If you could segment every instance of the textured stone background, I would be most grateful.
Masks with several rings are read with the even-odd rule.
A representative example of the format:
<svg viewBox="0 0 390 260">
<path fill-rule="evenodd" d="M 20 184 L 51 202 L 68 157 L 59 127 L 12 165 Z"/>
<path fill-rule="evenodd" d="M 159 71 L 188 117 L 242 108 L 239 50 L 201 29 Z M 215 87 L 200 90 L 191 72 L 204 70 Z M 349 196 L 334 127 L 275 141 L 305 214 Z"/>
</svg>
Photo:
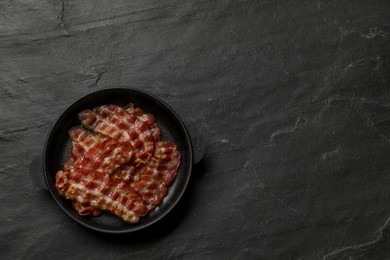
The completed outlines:
<svg viewBox="0 0 390 260">
<path fill-rule="evenodd" d="M 390 228 L 390 86 L 390 1 L 229 0 L 217 1 L 184 0 L 80 1 L 67 0 L 11 1 L 2 0 L 0 4 L 0 210 L 2 222 L 0 230 L 0 259 L 66 258 L 70 259 L 109 258 L 155 259 L 174 258 L 197 259 L 251 259 L 266 258 L 301 259 L 390 258 L 389 234 Z M 47 132 L 59 113 L 81 95 L 100 89 L 114 86 L 126 86 L 144 89 L 164 99 L 178 112 L 186 123 L 194 125 L 203 132 L 206 145 L 206 157 L 195 169 L 190 187 L 176 210 L 160 224 L 140 234 L 115 237 L 94 233 L 78 225 L 65 215 L 46 192 L 35 187 L 28 176 L 30 162 L 42 149 Z"/>
</svg>

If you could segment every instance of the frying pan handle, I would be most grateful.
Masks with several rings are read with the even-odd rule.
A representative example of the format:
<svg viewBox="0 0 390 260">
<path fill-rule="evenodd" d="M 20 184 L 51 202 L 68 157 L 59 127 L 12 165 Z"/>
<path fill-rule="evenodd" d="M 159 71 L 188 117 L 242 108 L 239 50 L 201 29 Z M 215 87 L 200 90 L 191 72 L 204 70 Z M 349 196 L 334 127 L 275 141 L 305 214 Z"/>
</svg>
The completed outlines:
<svg viewBox="0 0 390 260">
<path fill-rule="evenodd" d="M 194 164 L 196 164 L 202 160 L 204 156 L 205 152 L 205 145 L 204 140 L 198 129 L 192 125 L 189 125 L 188 128 L 192 144 L 193 148 L 194 158 Z"/>
<path fill-rule="evenodd" d="M 45 182 L 44 175 L 43 167 L 42 162 L 43 162 L 43 158 L 42 154 L 39 154 L 33 159 L 30 165 L 30 170 L 29 174 L 32 181 L 35 185 L 36 187 L 41 189 L 48 190 Z"/>
</svg>

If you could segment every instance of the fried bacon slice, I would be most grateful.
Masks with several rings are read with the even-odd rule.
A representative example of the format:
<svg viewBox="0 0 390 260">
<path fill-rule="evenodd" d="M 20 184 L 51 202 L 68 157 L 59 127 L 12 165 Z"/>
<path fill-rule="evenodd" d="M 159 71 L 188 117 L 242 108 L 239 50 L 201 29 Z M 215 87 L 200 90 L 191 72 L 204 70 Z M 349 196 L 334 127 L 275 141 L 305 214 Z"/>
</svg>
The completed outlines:
<svg viewBox="0 0 390 260">
<path fill-rule="evenodd" d="M 136 116 L 137 116 L 138 119 L 147 124 L 151 132 L 155 142 L 161 141 L 160 140 L 161 138 L 160 129 L 155 121 L 155 119 L 153 115 L 149 113 L 144 113 L 144 112 L 141 108 L 137 107 L 134 107 L 134 104 L 131 103 L 129 107 L 129 108 L 126 109 L 128 112 Z"/>
<path fill-rule="evenodd" d="M 134 180 L 134 176 L 136 172 L 136 168 L 130 163 L 126 164 L 125 164 L 120 167 L 113 172 L 113 176 L 120 178 L 130 183 Z"/>
<path fill-rule="evenodd" d="M 84 127 L 101 135 L 123 142 L 129 142 L 134 149 L 135 153 L 134 164 L 137 166 L 145 165 L 153 154 L 155 146 L 154 145 L 154 138 L 151 131 L 148 126 L 150 123 L 151 118 L 145 120 L 147 121 L 145 122 L 139 119 L 134 113 L 130 113 L 121 107 L 114 105 L 103 105 L 91 110 L 85 110 L 79 113 L 79 118 Z"/>
<path fill-rule="evenodd" d="M 97 136 L 80 127 L 76 127 L 69 130 L 69 134 L 72 140 L 72 153 L 70 159 L 64 164 L 64 169 L 72 169 L 76 167 L 87 170 L 110 174 L 116 169 L 120 167 L 123 164 L 129 162 L 134 154 L 132 146 L 128 143 L 118 143 L 117 141 Z M 72 203 L 73 208 L 81 215 L 93 215 L 95 216 L 100 215 L 100 211 L 86 202 L 82 204 L 74 199 Z"/>
<path fill-rule="evenodd" d="M 157 206 L 166 195 L 169 187 L 171 185 L 177 174 L 180 162 L 180 154 L 176 145 L 172 142 L 163 142 L 161 141 L 156 143 L 156 148 L 153 157 L 149 160 L 147 165 L 137 170 L 130 185 L 132 187 L 141 195 L 148 209 L 151 210 Z"/>
<path fill-rule="evenodd" d="M 97 216 L 101 215 L 101 210 L 98 209 L 90 205 L 89 202 L 81 203 L 80 202 L 76 200 L 72 200 L 72 206 L 75 211 L 81 216 L 86 216 L 90 215 Z"/>
<path fill-rule="evenodd" d="M 122 142 L 118 142 L 115 140 L 97 136 L 90 133 L 84 129 L 78 127 L 72 128 L 69 132 L 72 140 L 72 152 L 71 159 L 73 165 L 88 170 L 92 170 L 110 174 L 122 165 L 130 161 L 134 155 L 133 148 L 130 143 Z"/>
<path fill-rule="evenodd" d="M 97 144 L 89 150 L 86 153 L 82 159 L 78 167 L 88 170 L 92 170 L 98 172 L 106 173 L 111 174 L 114 170 L 118 168 L 123 164 L 129 162 L 134 154 L 132 146 L 128 143 L 119 143 L 114 140 L 107 140 Z"/>
<path fill-rule="evenodd" d="M 114 214 L 121 218 L 125 221 L 131 223 L 135 223 L 139 221 L 140 217 L 144 216 L 148 211 L 141 196 L 123 180 L 119 178 L 110 178 L 109 174 L 88 171 L 78 168 L 66 171 L 58 171 L 56 175 L 56 187 L 60 194 L 68 199 L 78 201 L 80 206 L 89 205 L 96 209 L 105 210 Z"/>
<path fill-rule="evenodd" d="M 93 147 L 97 144 L 107 140 L 107 138 L 97 136 L 92 134 L 81 127 L 72 127 L 68 132 L 70 137 L 72 141 L 72 150 L 70 159 L 72 163 L 76 165 L 80 164 L 86 153 Z"/>
</svg>

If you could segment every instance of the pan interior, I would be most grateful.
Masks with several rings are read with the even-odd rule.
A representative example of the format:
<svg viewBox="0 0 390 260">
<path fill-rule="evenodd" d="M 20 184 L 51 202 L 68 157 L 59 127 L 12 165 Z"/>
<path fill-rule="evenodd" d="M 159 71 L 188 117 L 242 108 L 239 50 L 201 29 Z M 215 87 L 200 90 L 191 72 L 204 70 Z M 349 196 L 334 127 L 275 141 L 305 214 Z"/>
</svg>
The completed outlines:
<svg viewBox="0 0 390 260">
<path fill-rule="evenodd" d="M 163 102 L 154 96 L 138 90 L 125 88 L 117 88 L 113 89 L 107 89 L 90 94 L 80 99 L 67 108 L 60 116 L 53 126 L 46 141 L 44 155 L 45 178 L 49 189 L 54 198 L 61 208 L 72 218 L 81 224 L 89 228 L 99 231 L 113 233 L 125 233 L 141 229 L 154 223 L 167 214 L 176 204 L 182 195 L 188 183 L 192 166 L 192 150 L 191 143 L 186 128 L 174 111 Z M 69 137 L 68 130 L 76 126 L 81 126 L 77 116 L 79 112 L 85 109 L 91 109 L 99 105 L 108 104 L 113 104 L 121 106 L 125 106 L 133 102 L 135 106 L 139 107 L 145 112 L 153 114 L 157 123 L 161 130 L 161 140 L 166 141 L 172 141 L 176 143 L 181 153 L 181 161 L 178 174 L 167 195 L 156 209 L 150 212 L 145 216 L 136 224 L 130 224 L 123 221 L 119 218 L 109 213 L 104 213 L 99 217 L 81 217 L 73 210 L 69 201 L 59 195 L 55 187 L 55 175 L 57 171 L 63 168 L 63 164 L 69 156 L 71 151 L 71 141 Z"/>
</svg>

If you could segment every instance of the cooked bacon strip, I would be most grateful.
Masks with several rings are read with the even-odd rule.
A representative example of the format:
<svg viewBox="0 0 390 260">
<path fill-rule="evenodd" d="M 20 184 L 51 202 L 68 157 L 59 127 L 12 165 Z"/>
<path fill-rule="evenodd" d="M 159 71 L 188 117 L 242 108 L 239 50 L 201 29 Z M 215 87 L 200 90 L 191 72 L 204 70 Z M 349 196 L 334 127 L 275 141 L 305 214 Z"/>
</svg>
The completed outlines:
<svg viewBox="0 0 390 260">
<path fill-rule="evenodd" d="M 135 115 L 138 119 L 147 124 L 151 132 L 155 142 L 161 141 L 160 140 L 161 138 L 160 129 L 156 123 L 153 115 L 149 113 L 144 113 L 141 108 L 137 107 L 134 107 L 134 104 L 131 103 L 129 108 L 125 110 L 127 110 L 130 113 Z"/>
<path fill-rule="evenodd" d="M 72 152 L 71 159 L 73 163 L 73 164 L 78 165 L 80 164 L 85 155 L 90 149 L 98 144 L 103 142 L 107 140 L 107 138 L 103 137 L 97 136 L 87 131 L 83 128 L 79 127 L 74 127 L 69 130 L 69 134 L 72 140 Z"/>
<path fill-rule="evenodd" d="M 79 127 L 74 127 L 68 131 L 70 136 L 72 140 L 72 151 L 71 155 L 68 160 L 64 164 L 64 171 L 68 171 L 74 169 L 74 164 L 79 165 L 81 162 L 84 156 L 93 146 L 102 141 L 106 140 L 106 138 L 100 138 L 96 136 L 91 134 L 83 128 Z M 84 216 L 90 215 L 97 216 L 101 214 L 101 211 L 92 206 L 87 202 L 81 203 L 76 200 L 72 200 L 72 206 L 79 215 Z"/>
<path fill-rule="evenodd" d="M 147 123 L 143 122 L 135 115 L 116 105 L 104 105 L 94 109 L 93 111 L 89 110 L 82 111 L 79 115 L 79 119 L 81 120 L 83 126 L 97 133 L 122 142 L 130 142 L 136 152 L 134 162 L 136 166 L 144 165 L 154 153 L 154 139 Z"/>
<path fill-rule="evenodd" d="M 111 174 L 114 170 L 118 168 L 123 164 L 129 162 L 134 154 L 132 146 L 128 143 L 119 143 L 113 140 L 107 140 L 100 143 L 88 150 L 82 159 L 80 164 L 78 167 L 89 170 L 105 173 Z"/>
<path fill-rule="evenodd" d="M 75 167 L 79 167 L 87 170 L 91 170 L 103 173 L 112 173 L 115 169 L 119 167 L 124 163 L 130 161 L 134 153 L 130 143 L 118 143 L 116 141 L 94 135 L 84 129 L 79 127 L 75 127 L 70 130 L 69 133 L 72 140 L 72 155 L 68 161 L 64 165 L 64 170 L 72 169 Z M 77 201 L 72 201 L 73 208 L 81 215 L 93 215 L 95 216 L 100 215 L 100 211 L 86 202 L 82 204 Z"/>
<path fill-rule="evenodd" d="M 166 195 L 169 187 L 171 185 L 177 174 L 180 162 L 180 153 L 176 146 L 173 142 L 163 142 L 161 141 L 156 143 L 156 149 L 153 157 L 149 160 L 147 165 L 137 171 L 133 178 L 133 182 L 129 184 L 141 195 L 148 209 L 151 210 L 157 206 Z"/>
<path fill-rule="evenodd" d="M 116 169 L 125 163 L 129 162 L 134 154 L 132 146 L 128 143 L 120 143 L 114 140 L 96 136 L 81 128 L 73 128 L 69 131 L 72 141 L 73 139 L 72 152 L 72 158 L 71 156 L 72 164 L 76 167 L 80 167 L 87 170 L 91 170 L 111 174 Z"/>
<path fill-rule="evenodd" d="M 122 180 L 119 178 L 110 178 L 110 175 L 96 172 L 91 172 L 80 169 L 74 169 L 69 171 L 58 171 L 56 175 L 56 187 L 60 194 L 68 199 L 75 200 L 81 204 L 88 203 L 95 208 L 108 211 L 116 215 L 125 221 L 131 223 L 135 223 L 139 221 L 139 218 L 147 213 L 147 209 L 140 195 Z"/>
<path fill-rule="evenodd" d="M 101 210 L 98 209 L 90 205 L 88 202 L 82 203 L 76 200 L 72 200 L 72 206 L 75 211 L 81 216 L 86 216 L 90 215 L 97 216 L 101 215 Z"/>
<path fill-rule="evenodd" d="M 126 182 L 130 183 L 134 180 L 135 168 L 131 163 L 127 163 L 129 164 L 125 164 L 115 170 L 112 175 L 116 177 L 126 181 Z"/>
</svg>

